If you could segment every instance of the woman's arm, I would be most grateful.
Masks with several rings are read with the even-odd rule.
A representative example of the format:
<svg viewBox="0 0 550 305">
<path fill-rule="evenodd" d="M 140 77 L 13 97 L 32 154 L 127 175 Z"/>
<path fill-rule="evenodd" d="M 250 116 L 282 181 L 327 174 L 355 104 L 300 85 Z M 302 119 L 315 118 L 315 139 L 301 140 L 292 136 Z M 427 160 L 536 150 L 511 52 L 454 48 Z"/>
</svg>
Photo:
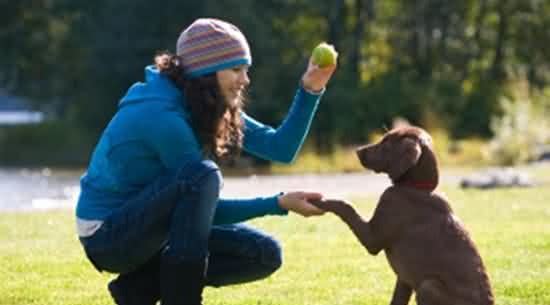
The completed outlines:
<svg viewBox="0 0 550 305">
<path fill-rule="evenodd" d="M 254 198 L 250 199 L 219 199 L 214 218 L 213 223 L 218 225 L 221 224 L 226 224 L 242 222 L 250 219 L 267 215 L 284 215 L 288 214 L 288 211 L 281 208 L 278 203 L 278 195 L 275 196 Z"/>
<path fill-rule="evenodd" d="M 250 117 L 243 113 L 243 117 L 245 122 L 244 147 L 245 150 L 259 157 L 269 160 L 290 163 L 294 160 L 303 143 L 308 132 L 319 101 L 326 85 L 336 68 L 336 65 L 320 68 L 312 63 L 310 59 L 308 67 L 301 80 L 301 85 L 296 94 L 293 102 L 288 114 L 282 124 L 276 129 L 258 122 Z"/>
<path fill-rule="evenodd" d="M 294 100 L 288 114 L 282 124 L 276 129 L 270 126 L 262 124 L 249 116 L 245 113 L 242 114 L 245 124 L 244 135 L 244 149 L 254 155 L 267 160 L 289 163 L 293 161 L 301 147 L 308 132 L 321 95 L 317 95 L 306 92 L 303 88 L 299 88 L 295 96 Z"/>
<path fill-rule="evenodd" d="M 320 200 L 323 196 L 319 193 L 313 192 L 293 191 L 295 192 L 281 193 L 275 196 L 265 197 L 261 197 L 250 199 L 219 199 L 214 218 L 214 224 L 224 224 L 241 222 L 250 219 L 267 215 L 285 215 L 290 211 L 305 217 L 324 214 L 324 211 L 308 203 L 313 200 Z"/>
</svg>

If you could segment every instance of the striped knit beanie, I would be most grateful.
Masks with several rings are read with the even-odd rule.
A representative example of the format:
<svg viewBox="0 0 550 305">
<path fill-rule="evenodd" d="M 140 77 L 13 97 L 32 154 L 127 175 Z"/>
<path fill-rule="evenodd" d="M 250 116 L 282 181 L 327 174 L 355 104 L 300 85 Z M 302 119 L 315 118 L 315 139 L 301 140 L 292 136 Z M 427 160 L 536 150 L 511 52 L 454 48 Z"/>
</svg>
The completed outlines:
<svg viewBox="0 0 550 305">
<path fill-rule="evenodd" d="M 181 33 L 177 43 L 177 55 L 180 57 L 186 76 L 193 78 L 225 69 L 240 65 L 251 65 L 252 61 L 249 46 L 244 36 L 237 27 L 229 23 L 217 19 L 203 18 L 195 21 Z"/>
</svg>

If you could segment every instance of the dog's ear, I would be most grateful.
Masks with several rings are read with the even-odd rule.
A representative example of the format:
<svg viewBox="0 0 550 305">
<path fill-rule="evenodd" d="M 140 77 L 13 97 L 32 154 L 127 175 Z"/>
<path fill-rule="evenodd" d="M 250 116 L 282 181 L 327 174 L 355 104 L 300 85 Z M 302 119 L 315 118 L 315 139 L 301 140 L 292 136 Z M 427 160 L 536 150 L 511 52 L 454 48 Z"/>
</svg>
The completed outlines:
<svg viewBox="0 0 550 305">
<path fill-rule="evenodd" d="M 388 173 L 393 182 L 404 174 L 405 172 L 416 164 L 420 158 L 422 150 L 420 144 L 416 139 L 409 137 L 404 137 L 397 143 L 397 147 L 392 152 L 391 160 L 393 160 L 389 166 Z"/>
</svg>

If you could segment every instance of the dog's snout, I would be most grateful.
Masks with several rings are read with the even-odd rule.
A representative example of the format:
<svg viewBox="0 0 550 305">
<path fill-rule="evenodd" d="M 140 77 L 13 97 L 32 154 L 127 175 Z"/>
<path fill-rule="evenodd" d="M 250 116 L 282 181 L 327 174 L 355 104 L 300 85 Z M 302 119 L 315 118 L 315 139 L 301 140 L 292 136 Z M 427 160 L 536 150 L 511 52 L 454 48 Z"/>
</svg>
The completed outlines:
<svg viewBox="0 0 550 305">
<path fill-rule="evenodd" d="M 360 147 L 355 150 L 356 156 L 359 158 L 357 159 L 361 159 L 363 152 L 363 148 L 365 147 Z"/>
<path fill-rule="evenodd" d="M 360 147 L 356 150 L 356 154 L 362 166 L 368 169 L 376 170 L 373 166 L 375 160 L 372 159 L 374 158 L 373 149 L 376 148 L 372 145 L 366 145 Z"/>
<path fill-rule="evenodd" d="M 358 158 L 362 163 L 364 158 L 365 159 L 366 158 L 366 154 L 368 147 L 368 146 L 364 145 L 366 146 L 362 146 L 356 149 L 356 154 Z"/>
</svg>

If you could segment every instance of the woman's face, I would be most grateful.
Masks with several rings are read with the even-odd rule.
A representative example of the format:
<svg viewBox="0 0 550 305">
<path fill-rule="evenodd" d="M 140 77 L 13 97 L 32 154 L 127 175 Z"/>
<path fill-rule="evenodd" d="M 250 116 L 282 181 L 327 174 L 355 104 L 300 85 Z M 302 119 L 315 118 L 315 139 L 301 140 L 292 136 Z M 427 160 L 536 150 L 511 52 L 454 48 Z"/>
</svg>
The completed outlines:
<svg viewBox="0 0 550 305">
<path fill-rule="evenodd" d="M 241 99 L 245 89 L 249 85 L 250 81 L 248 77 L 248 65 L 240 65 L 232 68 L 221 70 L 216 72 L 217 79 L 221 92 L 228 102 L 232 103 L 236 103 Z"/>
</svg>

